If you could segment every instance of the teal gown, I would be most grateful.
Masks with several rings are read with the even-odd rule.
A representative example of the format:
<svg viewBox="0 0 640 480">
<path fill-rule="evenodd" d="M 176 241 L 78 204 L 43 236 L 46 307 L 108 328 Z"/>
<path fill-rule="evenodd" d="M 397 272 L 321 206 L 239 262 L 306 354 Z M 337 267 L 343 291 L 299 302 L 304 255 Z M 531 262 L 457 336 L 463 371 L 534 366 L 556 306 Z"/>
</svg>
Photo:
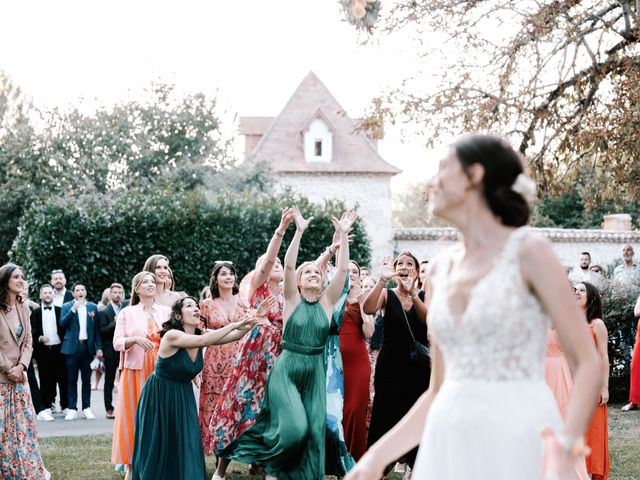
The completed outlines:
<svg viewBox="0 0 640 480">
<path fill-rule="evenodd" d="M 147 380 L 142 390 L 136 413 L 133 456 L 131 468 L 133 480 L 206 480 L 206 468 L 198 421 L 198 413 L 191 381 L 203 369 L 203 360 L 202 349 L 198 349 L 196 361 L 192 361 L 186 349 L 179 349 L 175 354 L 167 358 L 157 357 L 155 370 Z"/>
<path fill-rule="evenodd" d="M 280 480 L 324 480 L 325 463 L 326 396 L 324 354 L 329 328 L 329 321 L 322 307 L 318 302 L 310 303 L 302 299 L 287 321 L 283 334 L 283 351 L 276 361 L 268 379 L 264 407 L 254 425 L 248 429 L 222 452 L 221 456 L 248 464 L 252 463 L 264 466 L 267 473 L 276 476 Z"/>
</svg>

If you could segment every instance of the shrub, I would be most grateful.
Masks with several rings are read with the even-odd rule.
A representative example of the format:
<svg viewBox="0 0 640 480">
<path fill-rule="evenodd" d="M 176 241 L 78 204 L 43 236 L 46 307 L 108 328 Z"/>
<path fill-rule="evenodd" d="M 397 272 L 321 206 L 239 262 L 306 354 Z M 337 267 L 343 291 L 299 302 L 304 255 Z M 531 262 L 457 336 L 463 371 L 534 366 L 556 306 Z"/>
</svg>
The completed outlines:
<svg viewBox="0 0 640 480">
<path fill-rule="evenodd" d="M 117 280 L 128 288 L 134 274 L 142 269 L 145 259 L 155 253 L 165 254 L 170 260 L 176 281 L 176 289 L 195 294 L 207 283 L 215 260 L 232 260 L 240 276 L 252 270 L 258 257 L 265 252 L 270 239 L 279 222 L 282 207 L 297 204 L 305 216 L 314 215 L 314 219 L 303 238 L 299 256 L 300 261 L 314 259 L 330 244 L 334 232 L 329 217 L 341 214 L 345 206 L 338 202 L 328 202 L 323 206 L 314 205 L 307 200 L 288 193 L 279 197 L 264 195 L 245 196 L 225 194 L 208 200 L 202 190 L 181 194 L 158 192 L 151 194 L 130 193 L 115 197 L 105 196 L 91 199 L 85 204 L 74 201 L 62 201 L 29 207 L 21 221 L 18 235 L 10 253 L 12 261 L 24 267 L 26 275 L 36 294 L 38 286 L 49 279 L 49 272 L 55 268 L 63 268 L 69 282 L 84 281 L 90 298 L 97 299 L 104 288 Z M 354 227 L 355 238 L 351 246 L 351 256 L 362 264 L 370 264 L 369 241 L 362 225 L 358 221 Z M 290 225 L 279 253 L 281 260 L 295 228 Z"/>
<path fill-rule="evenodd" d="M 633 347 L 637 322 L 633 313 L 635 304 L 640 294 L 640 287 L 633 285 L 624 286 L 610 282 L 603 289 L 602 296 L 604 316 L 604 320 L 608 330 L 609 340 L 608 348 L 610 365 L 610 380 L 609 389 L 611 402 L 624 402 L 628 401 L 629 389 L 631 356 Z"/>
</svg>

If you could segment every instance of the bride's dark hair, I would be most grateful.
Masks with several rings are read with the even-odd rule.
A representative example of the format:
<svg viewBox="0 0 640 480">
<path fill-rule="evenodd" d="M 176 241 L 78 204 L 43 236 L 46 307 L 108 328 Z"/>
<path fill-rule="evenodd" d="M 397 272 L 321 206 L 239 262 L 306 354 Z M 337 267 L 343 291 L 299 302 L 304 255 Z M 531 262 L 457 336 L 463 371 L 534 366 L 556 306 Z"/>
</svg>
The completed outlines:
<svg viewBox="0 0 640 480">
<path fill-rule="evenodd" d="M 504 225 L 516 227 L 525 225 L 529 219 L 530 211 L 528 203 L 523 196 L 512 189 L 514 183 L 519 174 L 524 173 L 524 164 L 522 156 L 511 147 L 507 141 L 495 135 L 473 134 L 462 137 L 452 145 L 457 157 L 465 170 L 475 163 L 479 163 L 484 167 L 483 192 L 489 207 L 494 214 L 499 217 Z"/>
</svg>

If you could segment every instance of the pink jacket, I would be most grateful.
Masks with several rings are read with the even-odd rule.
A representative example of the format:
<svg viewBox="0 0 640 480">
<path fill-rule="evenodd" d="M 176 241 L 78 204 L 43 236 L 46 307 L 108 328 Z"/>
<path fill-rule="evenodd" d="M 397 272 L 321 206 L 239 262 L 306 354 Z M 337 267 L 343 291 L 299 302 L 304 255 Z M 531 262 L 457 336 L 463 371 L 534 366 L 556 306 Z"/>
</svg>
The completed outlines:
<svg viewBox="0 0 640 480">
<path fill-rule="evenodd" d="M 129 337 L 134 337 L 136 336 L 145 337 L 147 332 L 147 318 L 148 314 L 144 312 L 144 306 L 141 302 L 136 305 L 124 307 L 119 313 L 116 318 L 116 324 L 113 341 L 114 350 L 122 352 L 119 367 L 135 370 L 141 370 L 144 356 L 144 350 L 138 345 L 133 345 L 125 350 L 125 340 Z M 169 319 L 171 308 L 155 303 L 153 307 L 154 311 L 154 318 L 159 328 Z"/>
</svg>

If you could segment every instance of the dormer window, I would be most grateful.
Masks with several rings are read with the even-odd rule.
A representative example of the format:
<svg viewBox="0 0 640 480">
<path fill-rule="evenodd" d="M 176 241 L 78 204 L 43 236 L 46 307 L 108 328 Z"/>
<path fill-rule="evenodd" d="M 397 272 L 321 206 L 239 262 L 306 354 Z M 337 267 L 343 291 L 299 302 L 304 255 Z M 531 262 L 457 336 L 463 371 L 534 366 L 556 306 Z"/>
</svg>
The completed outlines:
<svg viewBox="0 0 640 480">
<path fill-rule="evenodd" d="M 307 162 L 325 162 L 327 163 L 332 161 L 332 157 L 334 129 L 319 109 L 305 127 L 303 131 L 305 160 Z"/>
</svg>

